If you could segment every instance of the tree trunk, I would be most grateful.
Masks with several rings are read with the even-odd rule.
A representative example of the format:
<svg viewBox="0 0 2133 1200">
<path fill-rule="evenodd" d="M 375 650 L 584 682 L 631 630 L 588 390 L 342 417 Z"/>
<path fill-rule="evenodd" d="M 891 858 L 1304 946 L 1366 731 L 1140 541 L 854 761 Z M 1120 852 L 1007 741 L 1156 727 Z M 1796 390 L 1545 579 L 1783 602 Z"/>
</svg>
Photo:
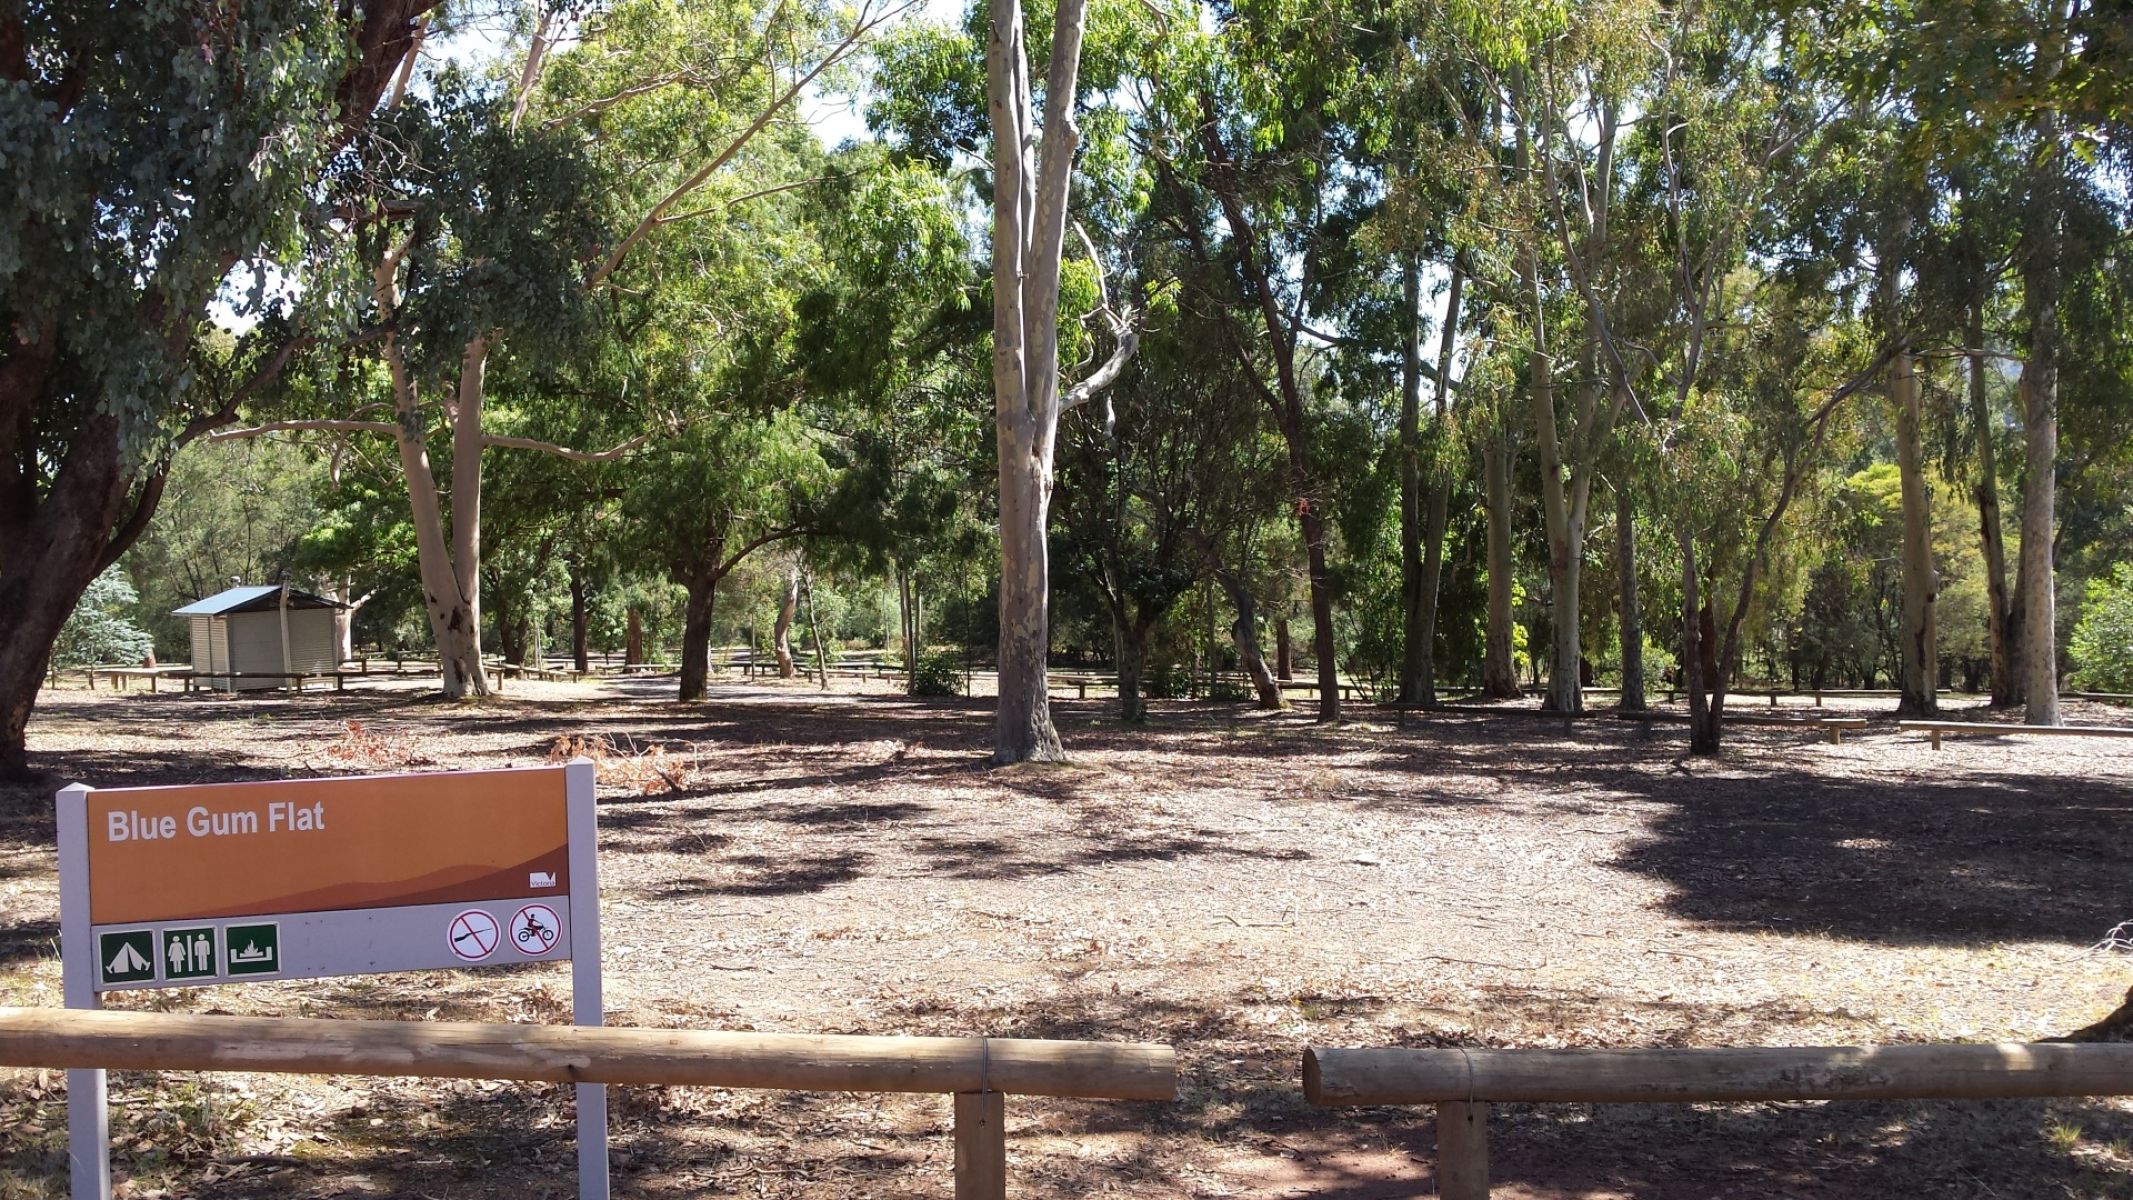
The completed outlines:
<svg viewBox="0 0 2133 1200">
<path fill-rule="evenodd" d="M 1315 505 L 1307 503 L 1299 517 L 1306 543 L 1310 598 L 1313 622 L 1313 640 L 1318 688 L 1317 722 L 1330 723 L 1339 721 L 1341 700 L 1338 683 L 1336 631 L 1334 625 L 1330 574 L 1327 563 L 1325 519 Z"/>
<path fill-rule="evenodd" d="M 571 599 L 571 634 L 574 669 L 581 674 L 590 673 L 587 600 L 582 565 L 574 561 L 570 565 L 569 579 Z"/>
<path fill-rule="evenodd" d="M 709 671 L 709 644 L 719 575 L 704 570 L 689 580 L 686 595 L 680 666 L 679 699 L 684 702 L 700 701 L 707 695 Z"/>
<path fill-rule="evenodd" d="M 624 655 L 625 665 L 636 665 L 644 662 L 643 632 L 641 612 L 632 604 L 627 608 Z"/>
<path fill-rule="evenodd" d="M 1436 704 L 1434 648 L 1442 575 L 1444 539 L 1447 526 L 1452 481 L 1441 454 L 1432 457 L 1422 532 L 1423 545 L 1417 617 L 1407 634 L 1418 644 L 1408 651 L 1417 668 L 1418 698 L 1424 704 Z M 1465 274 L 1455 267 L 1450 276 L 1437 360 L 1433 428 L 1439 441 L 1445 436 L 1448 422 L 1447 403 L 1453 357 L 1457 342 Z"/>
<path fill-rule="evenodd" d="M 1626 480 L 1617 482 L 1615 489 L 1617 550 L 1620 600 L 1621 686 L 1620 709 L 1625 712 L 1641 712 L 1647 709 L 1642 649 L 1643 641 L 1635 548 L 1634 499 Z"/>
<path fill-rule="evenodd" d="M 1430 649 L 1425 633 L 1424 479 L 1420 425 L 1423 363 L 1421 305 L 1421 271 L 1419 259 L 1410 254 L 1402 262 L 1402 304 L 1400 312 L 1402 340 L 1401 404 L 1398 435 L 1400 458 L 1400 513 L 1403 639 L 1397 697 L 1401 703 L 1427 703 L 1424 680 Z"/>
<path fill-rule="evenodd" d="M 1714 755 L 1719 752 L 1722 734 L 1722 709 L 1707 689 L 1713 686 L 1704 629 L 1709 603 L 1700 597 L 1700 583 L 1695 546 L 1686 514 L 1681 514 L 1677 534 L 1682 560 L 1682 649 L 1680 667 L 1689 710 L 1692 755 Z"/>
<path fill-rule="evenodd" d="M 796 671 L 790 636 L 800 596 L 800 570 L 796 563 L 789 571 L 773 629 L 773 648 L 779 679 L 795 678 Z"/>
<path fill-rule="evenodd" d="M 2024 364 L 2018 388 L 2024 402 L 2026 446 L 2022 533 L 2019 556 L 2023 598 L 2022 683 L 2025 694 L 2025 724 L 2059 725 L 2057 698 L 2055 589 L 2053 571 L 2056 442 L 2056 364 L 2049 360 L 2051 349 L 2037 347 L 2033 336 L 2031 358 Z"/>
<path fill-rule="evenodd" d="M 1049 641 L 1049 569 L 1046 527 L 1051 487 L 1048 453 L 1042 463 L 1029 445 L 1018 446 L 1003 426 L 999 446 L 1000 495 L 1001 589 L 994 761 L 1003 764 L 1027 761 L 1062 761 L 1065 753 L 1050 718 L 1047 673 Z"/>
<path fill-rule="evenodd" d="M 1241 667 L 1253 684 L 1259 709 L 1278 710 L 1286 708 L 1278 681 L 1268 668 L 1257 639 L 1256 604 L 1240 573 L 1218 569 L 1217 578 L 1229 595 L 1236 612 L 1236 619 L 1230 629 Z"/>
<path fill-rule="evenodd" d="M 524 622 L 510 596 L 507 592 L 496 595 L 492 609 L 500 649 L 504 662 L 523 663 L 525 654 L 526 642 L 524 634 Z"/>
<path fill-rule="evenodd" d="M 898 590 L 900 638 L 903 643 L 903 653 L 907 695 L 916 693 L 915 675 L 917 658 L 915 631 L 915 612 L 912 601 L 912 588 L 909 573 L 899 565 L 896 571 Z"/>
<path fill-rule="evenodd" d="M 1276 675 L 1278 681 L 1286 682 L 1294 680 L 1294 657 L 1288 617 L 1285 612 L 1277 615 L 1274 622 L 1276 637 Z"/>
<path fill-rule="evenodd" d="M 1969 311 L 1967 338 L 1971 352 L 1968 357 L 1968 397 L 1972 429 L 1978 456 L 1976 495 L 1987 595 L 1991 707 L 2007 709 L 2019 702 L 2019 684 L 2013 661 L 2014 642 L 1999 494 L 1993 424 L 1987 402 L 1982 305 L 1973 305 Z"/>
<path fill-rule="evenodd" d="M 0 778 L 28 778 L 26 728 L 48 669 L 52 645 L 83 593 L 104 567 L 111 536 L 128 493 L 120 462 L 117 431 L 108 418 L 98 416 L 79 435 L 54 484 L 19 531 L 8 530 L 0 559 L 0 611 L 11 616 L 7 635 L 0 638 Z"/>
<path fill-rule="evenodd" d="M 1510 529 L 1511 521 L 1510 446 L 1507 432 L 1499 426 L 1493 429 L 1483 445 L 1486 524 L 1488 594 L 1485 621 L 1481 690 L 1486 699 L 1512 699 L 1523 695 L 1517 677 L 1513 644 L 1514 616 L 1513 612 L 1514 572 Z"/>
<path fill-rule="evenodd" d="M 812 594 L 812 580 L 810 574 L 804 585 L 805 597 L 810 628 L 810 634 L 816 661 L 818 685 L 821 690 L 827 690 L 829 686 L 827 672 L 826 647 L 821 634 L 816 607 Z"/>
<path fill-rule="evenodd" d="M 333 597 L 342 605 L 333 611 L 337 665 L 353 660 L 353 622 L 355 613 L 363 603 L 354 596 L 350 578 L 345 573 L 338 579 L 337 594 Z"/>
<path fill-rule="evenodd" d="M 454 564 L 452 544 L 447 540 L 439 491 L 429 458 L 415 385 L 395 335 L 389 332 L 381 342 L 395 403 L 396 427 L 394 438 L 401 462 L 416 538 L 418 567 L 424 602 L 438 654 L 443 694 L 453 699 L 491 694 L 481 658 L 476 564 L 469 560 Z M 463 499 L 467 532 L 454 534 L 462 549 L 478 550 L 479 488 L 478 438 L 474 450 L 471 494 Z M 397 259 L 387 258 L 376 270 L 378 308 L 389 315 L 398 308 Z M 461 393 L 464 404 L 471 384 L 464 373 L 482 371 L 486 355 L 475 353 L 480 339 L 470 344 L 462 366 Z M 479 379 L 471 382 L 477 423 L 479 415 Z M 459 453 L 460 427 L 454 422 L 455 453 Z"/>
<path fill-rule="evenodd" d="M 1118 657 L 1117 667 L 1121 722 L 1129 726 L 1145 724 L 1146 710 L 1142 687 L 1149 622 L 1126 619 L 1115 607 L 1113 615 Z"/>
<path fill-rule="evenodd" d="M 2036 138 L 2046 160 L 2031 170 L 2032 188 L 2022 234 L 2023 305 L 2028 322 L 2026 355 L 2017 385 L 2025 426 L 2025 470 L 2019 566 L 2024 605 L 2020 670 L 2025 696 L 2025 724 L 2059 725 L 2056 647 L 2056 601 L 2053 564 L 2056 484 L 2060 263 L 2065 148 L 2058 111 L 2048 103 L 2039 107 L 2034 119 Z M 2059 25 L 2056 5 L 2046 19 L 2051 26 L 2039 38 L 2035 77 L 2044 95 L 2063 64 L 2065 30 Z"/>
<path fill-rule="evenodd" d="M 1906 350 L 1894 354 L 1889 366 L 1891 398 L 1896 410 L 1896 436 L 1903 528 L 1902 613 L 1899 716 L 1927 717 L 1938 711 L 1935 690 L 1937 577 L 1932 555 L 1930 505 L 1921 438 L 1922 415 L 1920 389 L 1911 354 Z"/>
<path fill-rule="evenodd" d="M 1072 102 L 1047 105 L 1040 131 L 1032 105 L 1032 89 L 1021 0 L 990 0 L 986 57 L 988 118 L 992 134 L 994 386 L 1001 562 L 1000 620 L 994 762 L 1063 761 L 1063 749 L 1051 720 L 1048 695 L 1049 579 L 1047 524 L 1052 485 L 1053 449 L 1061 403 L 1058 348 L 1059 275 L 1073 165 L 1079 134 Z M 1054 12 L 1045 96 L 1072 97 L 1076 92 L 1085 20 L 1085 0 L 1061 0 Z"/>
<path fill-rule="evenodd" d="M 1579 601 L 1583 532 L 1579 507 L 1566 492 L 1557 429 L 1551 359 L 1544 348 L 1536 347 L 1530 361 L 1530 391 L 1539 463 L 1539 478 L 1549 552 L 1550 612 L 1553 649 L 1543 705 L 1545 711 L 1582 712 L 1583 702 L 1579 678 L 1580 642 Z"/>
</svg>

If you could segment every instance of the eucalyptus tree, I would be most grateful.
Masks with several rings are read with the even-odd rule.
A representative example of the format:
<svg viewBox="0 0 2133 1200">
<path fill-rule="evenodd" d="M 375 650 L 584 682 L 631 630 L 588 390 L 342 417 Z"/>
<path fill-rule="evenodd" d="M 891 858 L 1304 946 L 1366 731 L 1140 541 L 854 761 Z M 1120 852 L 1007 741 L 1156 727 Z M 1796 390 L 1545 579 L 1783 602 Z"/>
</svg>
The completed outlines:
<svg viewBox="0 0 2133 1200">
<path fill-rule="evenodd" d="M 1173 303 L 1174 289 L 1167 288 L 1149 310 L 1149 330 L 1136 361 L 1121 378 L 1104 415 L 1088 410 L 1068 421 L 1062 441 L 1060 559 L 1100 596 L 1112 624 L 1122 721 L 1133 725 L 1145 720 L 1143 686 L 1151 633 L 1204 576 L 1219 580 L 1237 612 L 1231 639 L 1263 705 L 1279 708 L 1279 690 L 1257 648 L 1255 600 L 1240 546 L 1266 514 L 1263 495 L 1246 494 L 1268 477 L 1260 462 L 1259 402 L 1206 326 Z"/>
<path fill-rule="evenodd" d="M 27 772 L 25 733 L 55 636 L 85 589 L 136 540 L 155 513 L 175 450 L 223 423 L 314 333 L 275 319 L 283 297 L 265 284 L 275 270 L 305 279 L 319 229 L 311 202 L 326 164 L 369 118 L 434 0 L 381 0 L 356 8 L 319 0 L 261 0 L 231 9 L 184 5 L 95 5 L 20 0 L 0 12 L 0 168 L 11 197 L 0 225 L 0 317 L 10 334 L 0 345 L 0 605 L 13 623 L 0 648 L 0 775 Z M 217 300 L 261 325 L 231 353 L 207 333 Z"/>
<path fill-rule="evenodd" d="M 926 155 L 892 154 L 878 146 L 861 146 L 837 154 L 813 200 L 811 220 L 823 262 L 819 277 L 798 299 L 791 365 L 835 440 L 832 452 L 848 498 L 833 515 L 835 537 L 809 547 L 824 566 L 858 575 L 891 575 L 895 581 L 907 689 L 916 694 L 927 585 L 990 541 L 980 503 L 994 466 L 980 407 L 989 382 L 980 359 L 986 320 L 971 301 L 980 284 L 959 220 L 958 199 L 947 173 Z M 779 613 L 779 629 L 789 627 L 799 593 L 796 569 Z M 780 644 L 780 673 L 791 675 L 786 649 Z"/>
<path fill-rule="evenodd" d="M 681 436 L 657 441 L 629 474 L 621 505 L 627 524 L 621 537 L 685 591 L 679 687 L 682 701 L 702 700 L 708 685 L 710 639 L 719 585 L 755 551 L 808 533 L 811 507 L 832 482 L 815 433 L 797 411 L 753 412 L 744 408 L 691 424 Z"/>
<path fill-rule="evenodd" d="M 523 448 L 583 462 L 612 461 L 642 445 L 659 423 L 607 449 L 586 450 L 488 429 L 483 416 L 492 357 L 557 355 L 597 325 L 614 292 L 658 287 L 662 277 L 638 264 L 638 250 L 670 228 L 724 216 L 732 205 L 798 185 L 797 179 L 763 177 L 791 160 L 779 151 L 795 136 L 794 102 L 801 92 L 907 7 L 898 0 L 872 0 L 849 12 L 824 3 L 760 6 L 747 0 L 691 5 L 625 0 L 565 49 L 566 14 L 542 6 L 509 59 L 484 79 L 465 79 L 450 67 L 407 94 L 391 115 L 391 129 L 361 141 L 338 181 L 337 203 L 355 229 L 350 252 L 370 276 L 368 315 L 387 331 L 374 344 L 386 378 L 383 405 L 355 388 L 356 413 L 268 421 L 223 437 L 293 429 L 390 435 L 400 451 L 418 542 L 425 600 L 449 696 L 486 694 L 480 647 L 481 463 L 488 448 Z M 450 455 L 449 504 L 430 461 L 431 430 L 442 430 Z M 362 415 L 381 406 L 391 420 Z"/>
<path fill-rule="evenodd" d="M 1848 111 L 1837 89 L 1798 70 L 1824 31 L 1810 16 L 1773 13 L 1744 3 L 1676 7 L 1626 1 L 1536 12 L 1524 26 L 1466 25 L 1461 31 L 1497 87 L 1493 103 L 1512 149 L 1513 272 L 1528 300 L 1529 378 L 1549 544 L 1554 648 L 1548 704 L 1565 710 L 1580 704 L 1578 577 L 1592 476 L 1617 422 L 1633 412 L 1656 438 L 1681 562 L 1682 654 L 1695 753 L 1718 750 L 1726 691 L 1742 660 L 1743 633 L 1776 537 L 1839 407 L 1887 364 L 1888 354 L 1870 354 L 1860 374 L 1835 374 L 1852 361 L 1797 325 L 1832 317 L 1793 287 L 1748 265 L 1753 242 L 1782 239 L 1784 203 L 1816 168 L 1828 127 Z M 1557 408 L 1557 359 L 1574 363 L 1568 409 Z M 1567 345 L 1551 331 L 1567 313 L 1577 332 Z M 1745 459 L 1732 448 L 1744 439 L 1759 450 Z"/>
<path fill-rule="evenodd" d="M 1060 278 L 1076 152 L 1080 145 L 1081 59 L 1088 14 L 1086 0 L 1061 0 L 1053 10 L 1042 88 L 1033 79 L 1022 0 L 989 0 L 985 49 L 987 114 L 991 133 L 993 358 L 1001 577 L 994 762 L 1060 761 L 1065 755 L 1050 717 L 1047 678 L 1050 572 L 1047 534 L 1059 416 L 1112 385 L 1134 352 L 1137 336 L 1130 316 L 1103 299 L 1101 309 L 1115 339 L 1110 354 L 1091 373 L 1063 388 L 1060 373 Z"/>
<path fill-rule="evenodd" d="M 1910 71 L 1894 78 L 1891 85 L 1947 150 L 1958 159 L 2012 150 L 2022 183 L 2012 225 L 2013 264 L 2020 289 L 2018 406 L 2024 433 L 2021 536 L 2017 590 L 2021 598 L 2020 648 L 2015 658 L 2029 724 L 2059 723 L 2054 552 L 2057 542 L 2060 380 L 2067 353 L 2063 308 L 2068 282 L 2098 250 L 2083 215 L 2114 206 L 2105 196 L 2123 196 L 2128 180 L 2129 105 L 2133 76 L 2127 65 L 2133 42 L 2122 6 L 2093 0 L 1994 0 L 1953 9 L 1933 36 L 1918 39 Z"/>
<path fill-rule="evenodd" d="M 1179 273 L 1195 304 L 1210 311 L 1239 376 L 1258 397 L 1286 450 L 1288 491 L 1305 553 L 1318 687 L 1317 718 L 1329 722 L 1339 719 L 1338 651 L 1330 545 L 1335 529 L 1330 480 L 1316 444 L 1325 364 L 1317 349 L 1342 337 L 1315 328 L 1356 289 L 1354 280 L 1328 278 L 1345 265 L 1337 250 L 1356 220 L 1343 206 L 1358 197 L 1346 181 L 1361 153 L 1356 130 L 1339 116 L 1347 104 L 1340 85 L 1353 74 L 1330 66 L 1347 56 L 1336 35 L 1314 26 L 1302 49 L 1283 45 L 1281 13 L 1248 8 L 1230 12 L 1193 9 L 1167 27 L 1151 48 L 1143 134 L 1158 183 L 1160 227 L 1186 265 Z M 1194 28 L 1183 28 L 1193 13 L 1203 17 Z"/>
</svg>

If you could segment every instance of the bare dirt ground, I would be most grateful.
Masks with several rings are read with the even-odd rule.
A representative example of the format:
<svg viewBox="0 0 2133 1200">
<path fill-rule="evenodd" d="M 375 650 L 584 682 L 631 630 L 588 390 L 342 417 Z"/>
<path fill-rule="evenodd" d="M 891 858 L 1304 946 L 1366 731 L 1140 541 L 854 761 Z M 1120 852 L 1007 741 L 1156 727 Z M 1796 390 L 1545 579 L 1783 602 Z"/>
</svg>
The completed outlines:
<svg viewBox="0 0 2133 1200">
<path fill-rule="evenodd" d="M 2090 947 L 2133 912 L 2133 741 L 1963 737 L 1937 753 L 1886 723 L 1831 747 L 1807 731 L 1737 727 L 1720 762 L 1683 759 L 1684 730 L 1487 717 L 1365 718 L 1334 729 L 1240 708 L 1160 703 L 1148 730 L 1120 731 L 1099 699 L 1058 704 L 1071 766 L 988 768 L 989 705 L 802 686 L 727 681 L 701 706 L 668 701 L 666 681 L 524 686 L 480 707 L 446 706 L 404 686 L 289 698 L 49 693 L 31 732 L 37 763 L 57 776 L 108 786 L 546 762 L 560 737 L 613 743 L 600 814 L 609 1022 L 708 1028 L 1154 1040 L 1178 1046 L 1182 1097 L 1177 1105 L 1011 1100 L 1010 1179 L 1017 1195 L 1378 1199 L 1432 1194 L 1434 1132 L 1427 1110 L 1312 1111 L 1300 1098 L 1296 1063 L 1304 1045 L 1602 1046 L 2027 1040 L 2070 1031 L 2114 1008 L 2133 979 L 2133 957 Z M 1508 1197 L 2133 1197 L 2133 1102 L 1503 1107 L 1491 1131 L 1498 1195 Z M 541 1085 L 240 1075 L 122 1074 L 112 1080 L 122 1196 L 574 1196 L 567 1089 Z M 617 1196 L 944 1196 L 950 1161 L 947 1099 L 615 1088 Z M 191 1011 L 562 1022 L 568 1015 L 568 975 L 549 967 L 125 994 L 116 1003 Z M 0 792 L 0 1004 L 58 1005 L 57 910 L 48 790 Z M 0 1198 L 64 1194 L 64 1076 L 0 1070 Z M 2126 711 L 2074 705 L 2070 722 L 2126 722 Z"/>
</svg>

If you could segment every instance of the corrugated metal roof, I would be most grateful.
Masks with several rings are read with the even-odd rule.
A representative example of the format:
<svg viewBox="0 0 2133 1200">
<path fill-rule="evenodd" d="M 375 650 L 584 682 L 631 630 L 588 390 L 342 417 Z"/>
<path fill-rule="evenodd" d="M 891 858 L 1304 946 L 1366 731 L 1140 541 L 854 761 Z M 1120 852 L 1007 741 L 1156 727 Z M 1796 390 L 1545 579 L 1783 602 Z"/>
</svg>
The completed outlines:
<svg viewBox="0 0 2133 1200">
<path fill-rule="evenodd" d="M 281 590 L 279 585 L 234 587 L 174 610 L 172 615 L 223 615 L 240 612 L 273 610 L 279 606 L 278 596 Z M 290 608 L 341 608 L 339 602 L 292 588 L 289 593 Z"/>
</svg>

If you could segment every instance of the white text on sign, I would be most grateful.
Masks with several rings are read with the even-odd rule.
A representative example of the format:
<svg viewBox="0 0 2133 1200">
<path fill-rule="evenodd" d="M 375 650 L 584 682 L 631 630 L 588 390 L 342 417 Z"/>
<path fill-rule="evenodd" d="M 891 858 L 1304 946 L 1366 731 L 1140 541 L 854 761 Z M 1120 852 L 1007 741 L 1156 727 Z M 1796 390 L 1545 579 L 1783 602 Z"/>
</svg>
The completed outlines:
<svg viewBox="0 0 2133 1200">
<path fill-rule="evenodd" d="M 326 827 L 323 800 L 307 806 L 278 801 L 267 804 L 263 813 L 256 809 L 218 811 L 196 805 L 185 813 L 182 829 L 186 835 L 197 838 L 253 835 L 262 833 L 323 831 Z M 112 843 L 175 839 L 181 830 L 177 816 L 148 817 L 133 810 L 116 810 L 107 814 L 106 840 Z"/>
</svg>

